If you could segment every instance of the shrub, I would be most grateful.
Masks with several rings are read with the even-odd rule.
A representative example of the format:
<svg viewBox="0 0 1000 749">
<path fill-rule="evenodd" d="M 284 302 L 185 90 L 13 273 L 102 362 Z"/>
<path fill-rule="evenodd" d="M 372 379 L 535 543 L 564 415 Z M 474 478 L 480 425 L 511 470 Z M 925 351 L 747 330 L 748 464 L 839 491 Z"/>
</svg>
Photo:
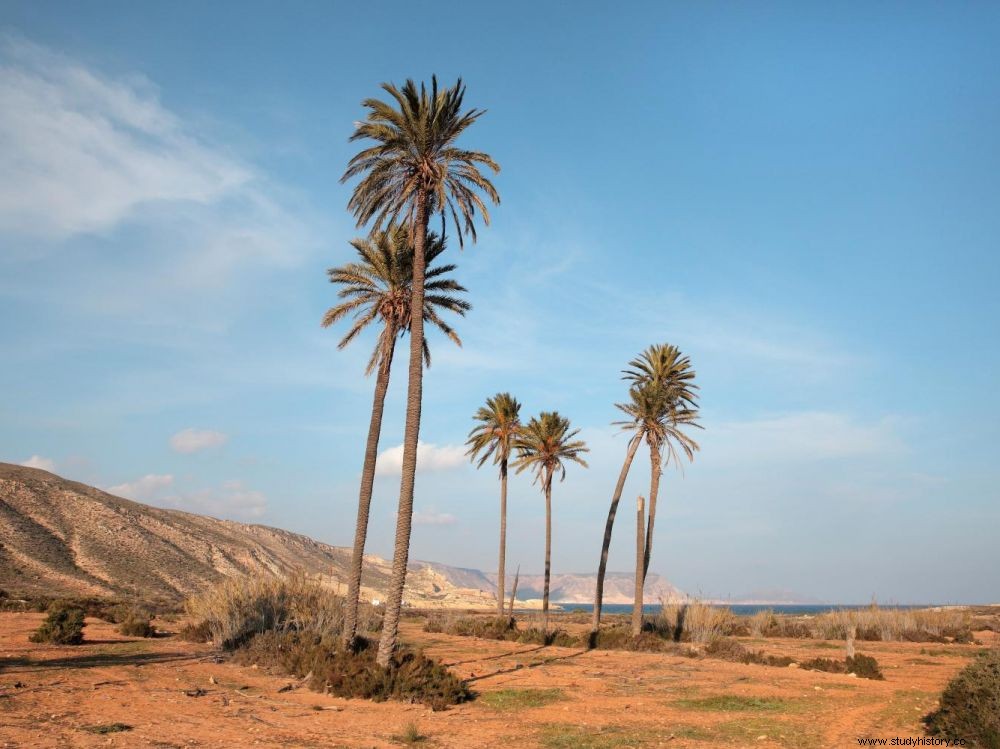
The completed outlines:
<svg viewBox="0 0 1000 749">
<path fill-rule="evenodd" d="M 728 638 L 719 638 L 707 644 L 704 653 L 711 657 L 723 660 L 740 663 L 784 667 L 794 662 L 793 658 L 786 656 L 776 656 L 766 654 L 762 651 L 756 651 L 745 648 L 742 644 L 735 640 Z"/>
<path fill-rule="evenodd" d="M 981 655 L 961 671 L 947 686 L 941 696 L 939 708 L 924 719 L 930 734 L 946 738 L 962 738 L 986 749 L 1000 749 L 1000 649 L 995 648 Z"/>
<path fill-rule="evenodd" d="M 740 626 L 738 619 L 728 607 L 714 606 L 695 600 L 682 603 L 664 603 L 658 616 L 658 621 L 654 622 L 655 629 L 665 633 L 676 642 L 710 642 L 721 637 L 733 634 Z"/>
<path fill-rule="evenodd" d="M 516 640 L 518 636 L 518 630 L 516 621 L 514 617 L 465 617 L 458 618 L 438 615 L 429 617 L 424 628 L 426 632 L 438 632 L 453 635 L 479 637 L 484 639 L 505 640 Z"/>
<path fill-rule="evenodd" d="M 32 643 L 49 643 L 65 645 L 77 645 L 82 643 L 85 613 L 83 609 L 63 604 L 53 604 L 50 608 L 47 618 L 29 638 Z"/>
<path fill-rule="evenodd" d="M 207 643 L 212 641 L 212 631 L 207 621 L 202 621 L 197 623 L 186 622 L 180 629 L 178 633 L 179 637 L 186 641 L 196 643 Z"/>
<path fill-rule="evenodd" d="M 155 637 L 157 633 L 155 626 L 151 623 L 152 616 L 147 612 L 138 608 L 133 608 L 121 615 L 117 629 L 119 633 L 126 636 L 150 638 Z"/>
<path fill-rule="evenodd" d="M 971 618 L 967 611 L 956 609 L 933 609 L 919 610 L 896 608 L 881 608 L 875 603 L 864 609 L 835 611 L 820 615 L 814 621 L 815 632 L 823 639 L 845 639 L 852 627 L 856 629 L 857 640 L 880 641 L 945 642 L 950 640 L 971 641 Z"/>
<path fill-rule="evenodd" d="M 517 642 L 524 644 L 534 644 L 546 646 L 569 647 L 575 647 L 580 646 L 580 641 L 563 630 L 558 629 L 546 631 L 540 628 L 533 627 L 519 633 L 517 637 Z"/>
<path fill-rule="evenodd" d="M 879 680 L 884 680 L 884 677 L 880 670 L 876 658 L 860 654 L 846 658 L 846 668 L 848 673 L 855 673 L 858 677 Z"/>
<path fill-rule="evenodd" d="M 308 686 L 312 689 L 342 697 L 370 699 L 377 701 L 394 700 L 423 703 L 436 710 L 471 699 L 472 695 L 465 683 L 442 665 L 417 652 L 402 649 L 394 655 L 387 670 L 376 664 L 376 649 L 367 639 L 359 638 L 354 649 L 344 649 L 337 638 L 327 638 L 290 631 L 269 631 L 252 637 L 247 644 L 236 651 L 236 662 L 256 664 L 288 673 L 300 678 L 309 677 Z"/>
<path fill-rule="evenodd" d="M 255 635 L 268 631 L 285 630 L 326 637 L 341 635 L 344 618 L 343 598 L 317 581 L 298 574 L 289 578 L 269 577 L 234 577 L 226 579 L 205 592 L 188 600 L 186 609 L 193 622 L 207 626 L 216 645 L 229 649 L 237 647 Z M 374 632 L 381 628 L 381 614 L 372 606 L 363 603 L 359 610 L 359 632 Z"/>
<path fill-rule="evenodd" d="M 846 662 L 834 659 L 824 658 L 815 658 L 801 663 L 800 667 L 804 669 L 843 674 L 847 672 L 847 667 Z"/>
</svg>

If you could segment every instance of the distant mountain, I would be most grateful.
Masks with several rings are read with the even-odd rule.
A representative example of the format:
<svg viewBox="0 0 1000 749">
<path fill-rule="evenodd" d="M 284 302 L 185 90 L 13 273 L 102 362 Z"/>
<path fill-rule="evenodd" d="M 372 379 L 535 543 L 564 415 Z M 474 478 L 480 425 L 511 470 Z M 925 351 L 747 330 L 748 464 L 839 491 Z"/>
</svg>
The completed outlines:
<svg viewBox="0 0 1000 749">
<path fill-rule="evenodd" d="M 183 598 L 226 576 L 241 574 L 288 574 L 298 570 L 325 577 L 334 587 L 345 587 L 351 550 L 318 542 L 302 535 L 269 527 L 222 520 L 174 510 L 160 509 L 118 497 L 90 486 L 62 478 L 39 469 L 0 463 L 0 588 L 12 595 L 82 595 Z M 488 608 L 495 607 L 496 574 L 416 560 L 410 564 L 405 600 L 417 607 Z M 554 574 L 550 585 L 553 603 L 592 603 L 595 583 L 594 574 Z M 369 601 L 382 599 L 391 574 L 391 563 L 376 556 L 366 556 L 362 593 Z M 606 603 L 630 603 L 633 597 L 632 574 L 609 572 L 605 587 Z M 680 597 L 679 591 L 657 575 L 650 574 L 646 589 L 647 602 Z M 541 598 L 542 575 L 521 574 L 517 597 L 522 603 Z"/>
</svg>

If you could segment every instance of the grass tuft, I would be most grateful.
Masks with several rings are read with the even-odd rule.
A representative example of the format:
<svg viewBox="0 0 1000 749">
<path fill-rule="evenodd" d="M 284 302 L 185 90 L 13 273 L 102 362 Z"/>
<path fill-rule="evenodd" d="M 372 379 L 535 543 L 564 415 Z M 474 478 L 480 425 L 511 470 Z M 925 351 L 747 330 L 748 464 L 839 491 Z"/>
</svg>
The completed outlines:
<svg viewBox="0 0 1000 749">
<path fill-rule="evenodd" d="M 567 698 L 561 689 L 554 688 L 552 689 L 505 689 L 483 694 L 479 697 L 479 701 L 496 710 L 503 712 L 518 712 L 522 710 L 545 706 Z"/>
</svg>

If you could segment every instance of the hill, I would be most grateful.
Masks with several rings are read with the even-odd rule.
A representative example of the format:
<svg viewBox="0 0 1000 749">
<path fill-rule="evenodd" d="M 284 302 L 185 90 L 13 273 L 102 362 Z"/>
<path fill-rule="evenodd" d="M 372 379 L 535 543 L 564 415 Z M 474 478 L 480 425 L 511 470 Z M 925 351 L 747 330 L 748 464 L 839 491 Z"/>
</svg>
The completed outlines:
<svg viewBox="0 0 1000 749">
<path fill-rule="evenodd" d="M 38 469 L 0 463 L 0 588 L 13 595 L 75 596 L 80 595 L 182 598 L 226 576 L 241 574 L 288 574 L 297 570 L 322 575 L 334 586 L 344 586 L 350 559 L 350 549 L 331 546 L 298 534 L 265 526 L 229 521 L 141 504 Z M 431 562 L 413 561 L 408 576 L 406 599 L 414 607 L 489 608 L 495 605 L 495 574 Z M 593 595 L 594 574 L 557 574 L 552 576 L 552 602 L 590 603 Z M 382 598 L 392 570 L 389 561 L 367 555 L 362 594 L 373 601 Z M 628 573 L 608 573 L 605 598 L 606 603 L 631 603 L 632 579 Z M 671 584 L 651 573 L 646 593 L 648 603 L 681 595 Z M 519 600 L 541 598 L 542 575 L 520 575 Z"/>
</svg>

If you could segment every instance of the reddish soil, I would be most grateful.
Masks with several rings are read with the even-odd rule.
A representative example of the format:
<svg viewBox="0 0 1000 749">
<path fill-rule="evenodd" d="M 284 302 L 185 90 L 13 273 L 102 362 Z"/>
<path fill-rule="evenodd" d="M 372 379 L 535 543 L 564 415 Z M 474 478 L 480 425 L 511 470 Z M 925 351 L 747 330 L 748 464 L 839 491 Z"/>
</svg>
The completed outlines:
<svg viewBox="0 0 1000 749">
<path fill-rule="evenodd" d="M 30 644 L 28 636 L 44 615 L 0 613 L 0 747 L 387 747 L 403 745 L 409 723 L 424 737 L 413 745 L 428 747 L 672 747 L 745 746 L 798 748 L 856 746 L 858 737 L 922 736 L 920 718 L 932 709 L 943 686 L 983 646 L 904 643 L 859 643 L 859 651 L 877 657 L 887 680 L 872 681 L 841 675 L 657 654 L 550 648 L 423 633 L 420 619 L 404 620 L 403 637 L 470 679 L 479 699 L 435 714 L 425 706 L 338 699 L 308 691 L 286 678 L 226 662 L 210 645 L 192 645 L 172 636 L 148 640 L 122 637 L 109 624 L 88 618 L 85 645 L 61 647 Z M 843 657 L 838 643 L 770 639 L 747 643 L 753 648 L 800 658 Z M 100 734 L 95 728 L 119 722 L 131 727 L 128 731 Z M 977 633 L 984 645 L 992 643 L 992 632 Z M 178 625 L 160 622 L 168 631 Z"/>
</svg>

